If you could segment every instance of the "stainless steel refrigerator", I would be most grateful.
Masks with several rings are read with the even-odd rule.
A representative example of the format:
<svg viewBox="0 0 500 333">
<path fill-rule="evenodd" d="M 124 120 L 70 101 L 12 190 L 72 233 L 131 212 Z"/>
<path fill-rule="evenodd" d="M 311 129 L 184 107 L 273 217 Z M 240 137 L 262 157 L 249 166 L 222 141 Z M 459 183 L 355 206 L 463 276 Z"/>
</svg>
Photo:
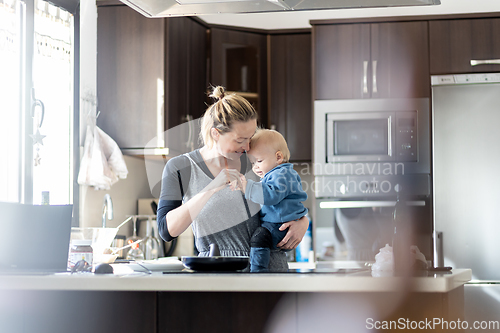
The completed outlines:
<svg viewBox="0 0 500 333">
<path fill-rule="evenodd" d="M 445 266 L 456 268 L 472 268 L 473 280 L 493 280 L 500 281 L 500 73 L 493 74 L 449 75 L 432 77 L 432 151 L 434 223 L 434 231 L 442 234 L 442 238 L 434 239 L 439 243 L 442 239 L 442 252 Z"/>
</svg>

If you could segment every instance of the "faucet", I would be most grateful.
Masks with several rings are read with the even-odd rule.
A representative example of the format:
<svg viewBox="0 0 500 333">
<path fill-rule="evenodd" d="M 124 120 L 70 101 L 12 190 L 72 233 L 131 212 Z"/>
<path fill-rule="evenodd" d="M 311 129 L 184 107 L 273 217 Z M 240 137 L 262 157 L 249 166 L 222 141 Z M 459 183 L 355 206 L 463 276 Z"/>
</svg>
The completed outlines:
<svg viewBox="0 0 500 333">
<path fill-rule="evenodd" d="M 113 217 L 113 205 L 111 197 L 109 194 L 105 194 L 103 201 L 102 214 L 102 227 L 105 228 L 106 226 L 106 212 L 107 214 L 107 219 L 112 221 Z"/>
</svg>

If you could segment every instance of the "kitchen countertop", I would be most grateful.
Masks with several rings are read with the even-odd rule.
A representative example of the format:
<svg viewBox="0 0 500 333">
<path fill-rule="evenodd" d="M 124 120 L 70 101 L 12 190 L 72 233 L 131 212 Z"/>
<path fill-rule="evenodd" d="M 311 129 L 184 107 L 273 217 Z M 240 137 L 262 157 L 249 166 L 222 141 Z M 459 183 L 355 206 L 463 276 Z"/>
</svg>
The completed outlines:
<svg viewBox="0 0 500 333">
<path fill-rule="evenodd" d="M 394 276 L 374 277 L 369 269 L 352 270 L 348 269 L 330 273 L 209 273 L 175 272 L 165 274 L 161 272 L 106 275 L 100 275 L 88 273 L 71 274 L 67 273 L 47 275 L 0 275 L 0 290 L 37 290 L 104 291 L 192 291 L 203 292 L 207 291 L 228 292 L 378 292 L 409 291 L 428 293 L 446 293 L 462 285 L 471 280 L 471 269 L 455 269 L 449 272 L 428 272 L 428 276 L 412 277 L 408 279 Z"/>
</svg>

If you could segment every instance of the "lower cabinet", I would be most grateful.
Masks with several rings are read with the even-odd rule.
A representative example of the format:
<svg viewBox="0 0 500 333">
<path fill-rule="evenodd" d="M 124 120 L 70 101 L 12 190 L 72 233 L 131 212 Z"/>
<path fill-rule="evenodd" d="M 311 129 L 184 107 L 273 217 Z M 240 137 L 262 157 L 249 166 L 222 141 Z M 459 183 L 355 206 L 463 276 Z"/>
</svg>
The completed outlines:
<svg viewBox="0 0 500 333">
<path fill-rule="evenodd" d="M 257 293 L 253 292 L 159 292 L 158 297 L 158 333 L 173 332 L 177 333 L 200 332 L 248 333 L 265 332 L 266 324 L 274 309 L 284 294 L 279 292 Z"/>
<path fill-rule="evenodd" d="M 464 311 L 464 287 L 460 286 L 446 293 L 432 292 L 406 292 L 396 289 L 390 292 L 185 292 L 91 291 L 32 291 L 0 290 L 0 332 L 12 333 L 184 333 L 198 332 L 209 333 L 242 333 L 281 332 L 293 333 L 306 332 L 358 332 L 381 328 L 384 323 L 400 323 L 401 318 L 406 322 L 417 323 L 435 318 L 448 321 L 462 320 L 466 317 Z"/>
<path fill-rule="evenodd" d="M 0 291 L 0 331 L 6 333 L 122 333 L 156 333 L 156 292 L 125 292 L 103 291 Z"/>
</svg>

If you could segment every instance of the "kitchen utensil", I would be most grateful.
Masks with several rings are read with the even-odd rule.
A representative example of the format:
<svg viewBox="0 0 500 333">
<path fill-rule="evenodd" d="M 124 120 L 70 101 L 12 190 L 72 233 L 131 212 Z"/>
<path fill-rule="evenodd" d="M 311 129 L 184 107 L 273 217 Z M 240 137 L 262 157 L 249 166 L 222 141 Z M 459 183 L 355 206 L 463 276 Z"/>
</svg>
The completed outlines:
<svg viewBox="0 0 500 333">
<path fill-rule="evenodd" d="M 144 253 L 137 244 L 135 244 L 134 247 L 131 248 L 127 254 L 127 255 L 126 259 L 131 260 L 144 260 Z"/>
<path fill-rule="evenodd" d="M 144 241 L 144 239 L 140 239 L 136 241 L 128 244 L 122 247 L 116 248 L 110 248 L 111 252 L 110 254 L 116 254 L 120 251 L 124 249 L 126 249 L 135 246 L 137 243 L 137 245 L 143 241 Z"/>
<path fill-rule="evenodd" d="M 106 264 L 114 263 L 118 256 L 117 254 L 102 254 L 99 256 L 99 260 L 98 263 L 108 263 Z"/>
<path fill-rule="evenodd" d="M 131 249 L 128 252 L 126 257 L 127 259 L 138 260 L 144 260 L 144 252 L 140 249 L 139 244 L 135 242 L 141 239 L 141 238 L 137 236 L 137 216 L 132 216 L 133 222 L 133 234 L 131 237 L 127 238 L 125 243 L 128 245 L 131 245 Z"/>
<path fill-rule="evenodd" d="M 154 217 L 149 214 L 146 226 L 146 237 L 144 238 L 143 249 L 145 255 L 145 259 L 149 260 L 153 259 L 157 259 L 159 256 L 163 255 L 163 248 L 161 248 L 160 241 L 155 236 L 152 218 Z"/>
<path fill-rule="evenodd" d="M 247 267 L 249 262 L 249 257 L 245 256 L 233 256 L 225 257 L 221 256 L 217 244 L 210 244 L 210 257 L 195 257 L 185 256 L 181 257 L 184 267 L 197 271 L 236 271 L 241 270 Z"/>
<path fill-rule="evenodd" d="M 128 218 L 119 225 L 115 228 L 117 229 L 120 229 L 121 227 L 132 219 L 132 216 L 129 216 Z"/>
<path fill-rule="evenodd" d="M 212 257 L 220 256 L 220 251 L 217 244 L 210 244 L 209 246 L 210 250 L 209 254 L 211 258 Z"/>
<path fill-rule="evenodd" d="M 113 241 L 111 247 L 109 248 L 114 249 L 121 248 L 125 246 L 126 245 L 125 242 L 126 236 L 122 235 L 117 235 Z M 126 251 L 120 250 L 116 254 L 119 256 L 117 257 L 123 259 L 124 257 L 124 252 Z"/>
</svg>

